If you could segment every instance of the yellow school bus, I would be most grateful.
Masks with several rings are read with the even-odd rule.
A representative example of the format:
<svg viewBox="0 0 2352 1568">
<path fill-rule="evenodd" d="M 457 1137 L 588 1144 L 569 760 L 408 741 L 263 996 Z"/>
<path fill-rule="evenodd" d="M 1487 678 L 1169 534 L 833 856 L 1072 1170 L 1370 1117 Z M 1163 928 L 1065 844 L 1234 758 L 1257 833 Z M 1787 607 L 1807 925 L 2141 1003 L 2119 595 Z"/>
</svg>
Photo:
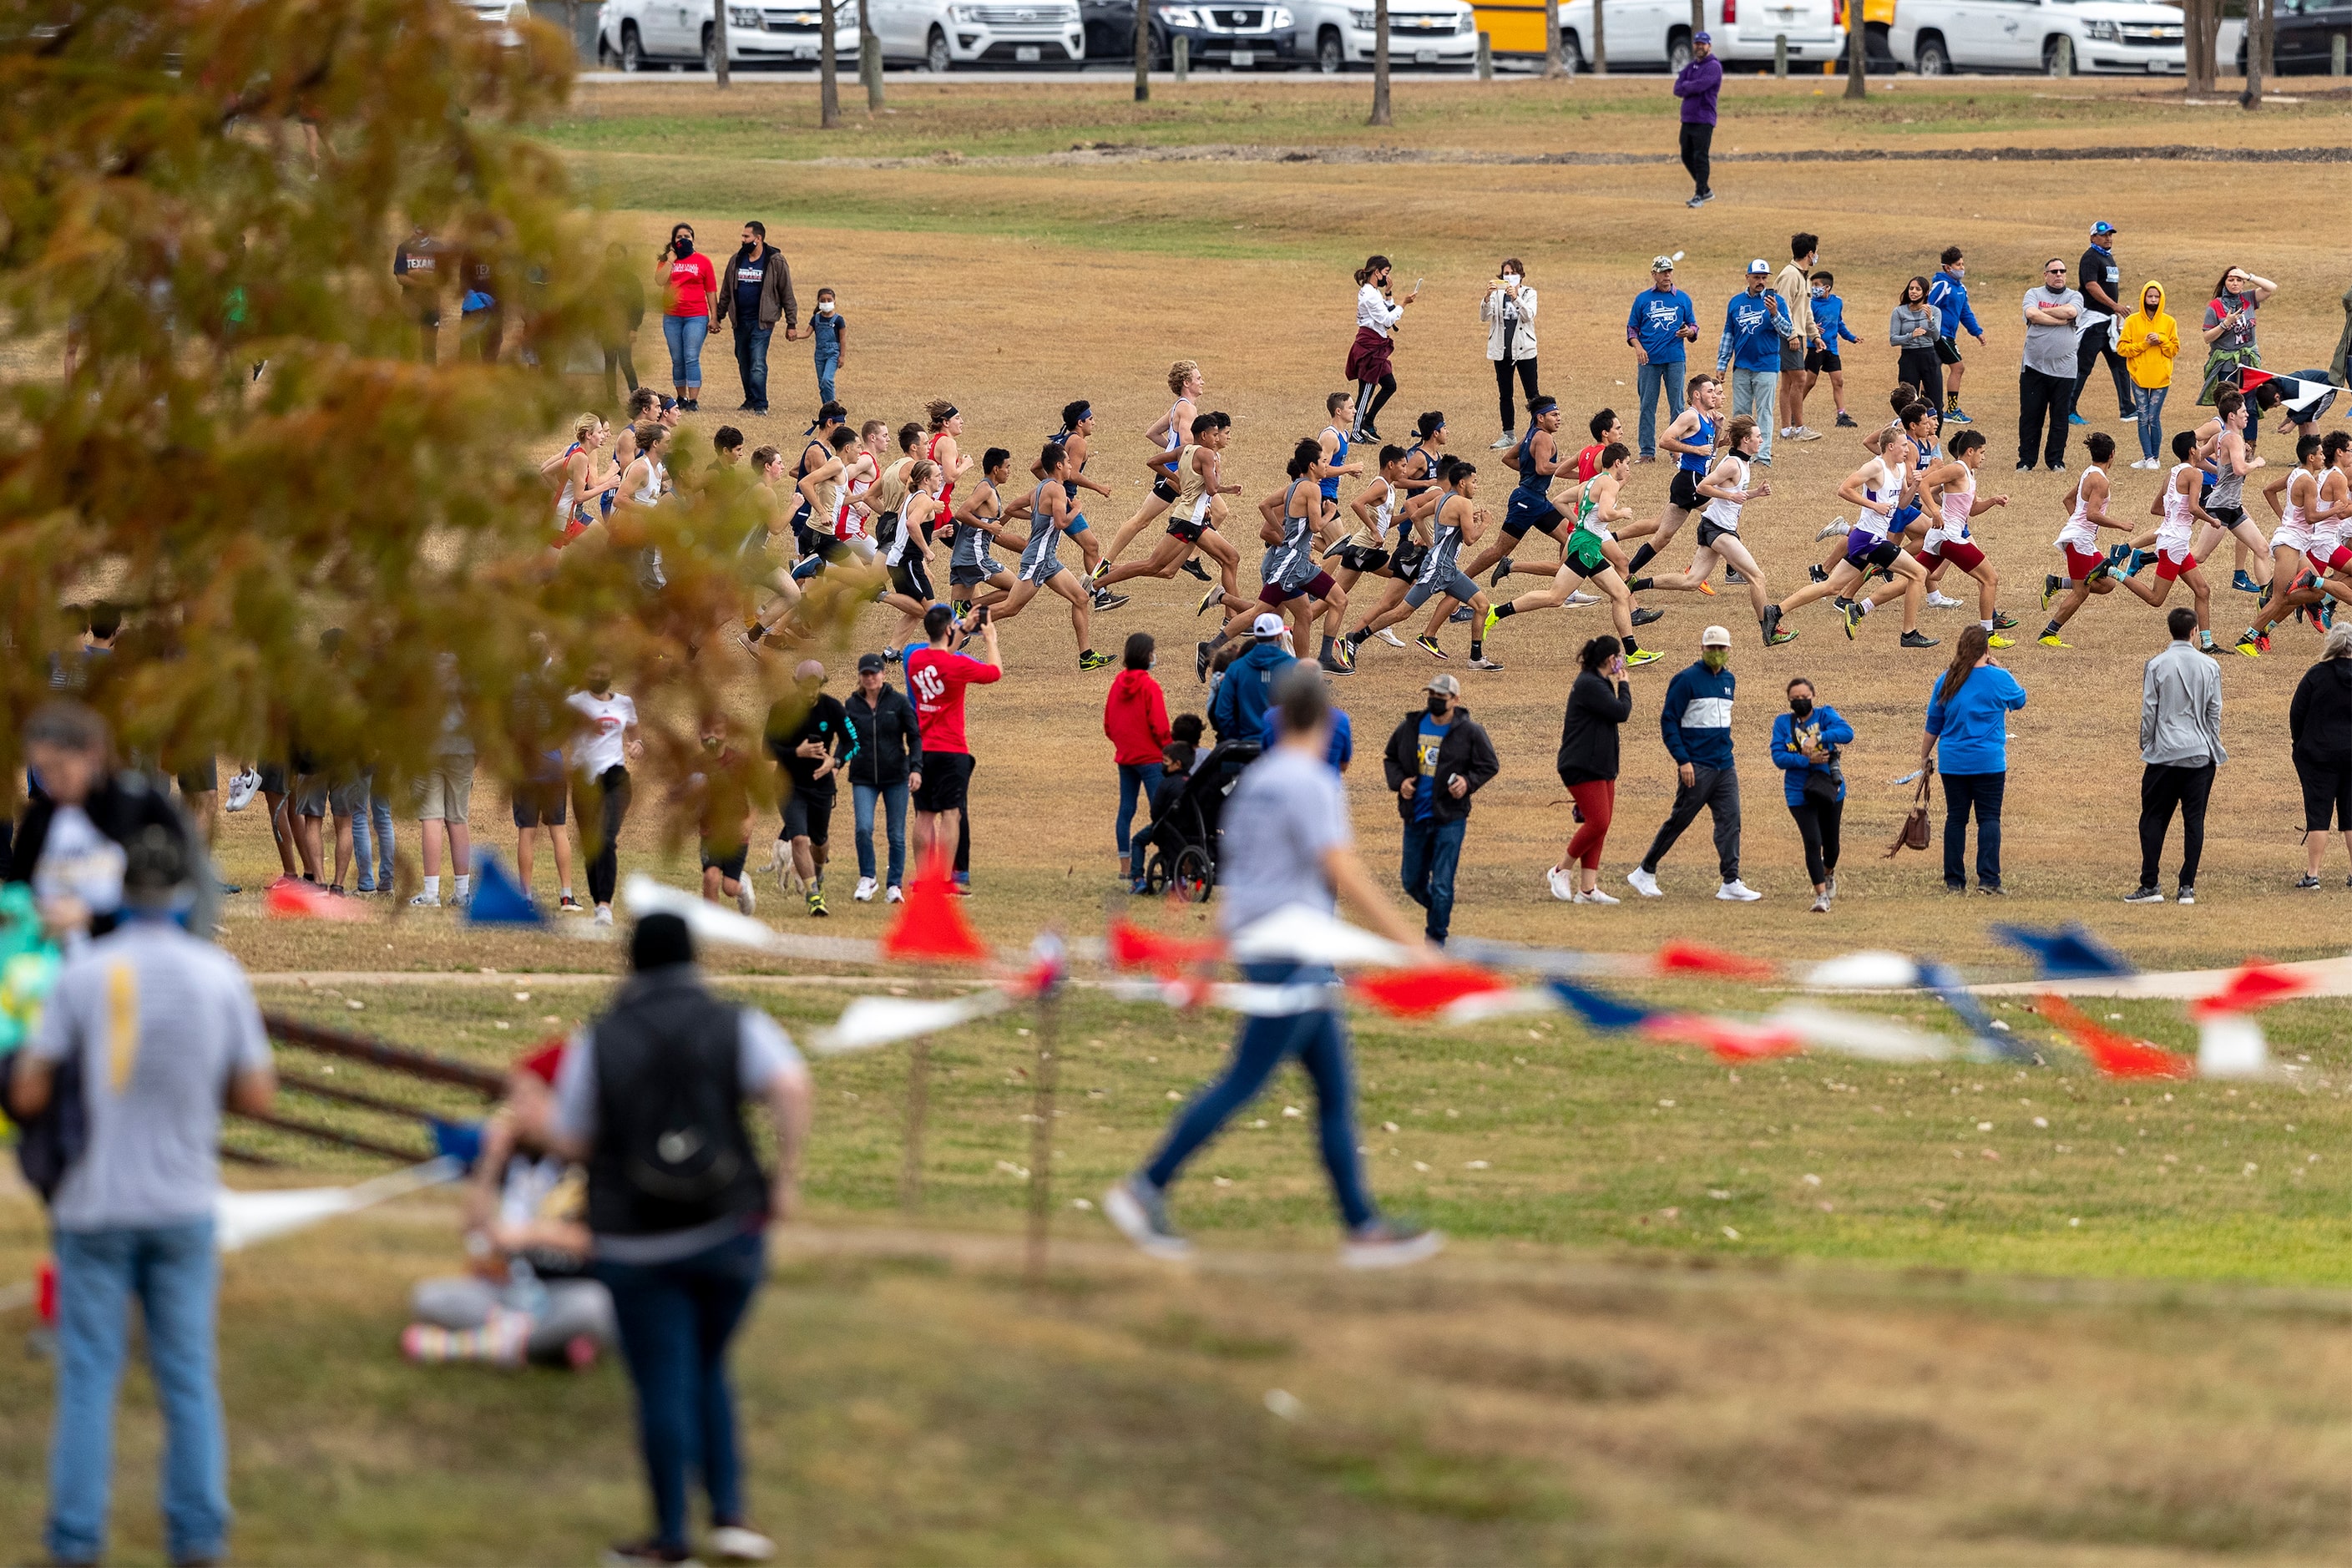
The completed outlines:
<svg viewBox="0 0 2352 1568">
<path fill-rule="evenodd" d="M 1500 3 L 1473 0 L 1477 29 L 1487 34 L 1495 56 L 1540 57 L 1548 53 L 1547 25 L 1557 14 L 1556 6 L 1542 0 L 1504 0 Z M 1871 39 L 1871 52 L 1874 58 L 1886 55 L 1885 40 L 1895 16 L 1895 0 L 1863 0 L 1862 14 Z"/>
</svg>

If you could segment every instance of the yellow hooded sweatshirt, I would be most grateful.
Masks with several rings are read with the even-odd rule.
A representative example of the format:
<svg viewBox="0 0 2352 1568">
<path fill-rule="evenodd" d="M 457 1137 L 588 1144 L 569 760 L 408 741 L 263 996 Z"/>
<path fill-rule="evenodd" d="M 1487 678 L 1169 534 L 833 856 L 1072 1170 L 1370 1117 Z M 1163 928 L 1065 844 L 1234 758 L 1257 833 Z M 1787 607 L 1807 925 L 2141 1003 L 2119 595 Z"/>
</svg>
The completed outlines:
<svg viewBox="0 0 2352 1568">
<path fill-rule="evenodd" d="M 2117 351 L 2127 363 L 2133 381 L 2138 386 L 2149 388 L 2168 387 L 2172 379 L 2174 361 L 2180 346 L 2178 322 L 2164 310 L 2164 291 L 2161 284 L 2151 279 L 2140 292 L 2141 303 L 2122 319 Z M 2149 289 L 2155 290 L 2158 300 L 2153 316 L 2147 309 L 2143 299 Z"/>
</svg>

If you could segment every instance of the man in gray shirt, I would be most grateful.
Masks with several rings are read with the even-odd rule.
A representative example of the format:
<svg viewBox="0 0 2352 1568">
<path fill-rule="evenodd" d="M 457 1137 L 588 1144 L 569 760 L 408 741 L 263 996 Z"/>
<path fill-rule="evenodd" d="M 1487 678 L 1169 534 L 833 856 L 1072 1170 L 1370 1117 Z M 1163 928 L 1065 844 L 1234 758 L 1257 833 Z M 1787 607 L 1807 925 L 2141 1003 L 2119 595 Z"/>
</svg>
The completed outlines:
<svg viewBox="0 0 2352 1568">
<path fill-rule="evenodd" d="M 1166 1192 L 1186 1161 L 1255 1096 L 1283 1062 L 1295 1055 L 1316 1087 L 1321 1152 L 1347 1229 L 1341 1262 L 1356 1268 L 1398 1266 L 1431 1256 L 1444 1245 L 1439 1232 L 1380 1217 L 1363 1186 L 1353 1114 L 1352 1072 L 1337 973 L 1329 965 L 1286 960 L 1244 963 L 1244 973 L 1265 1000 L 1243 1026 L 1225 1074 L 1181 1112 L 1152 1162 L 1105 1193 L 1104 1214 L 1146 1254 L 1171 1259 L 1189 1256 L 1190 1246 L 1167 1215 Z M 1293 905 L 1330 916 L 1341 893 L 1384 936 L 1412 952 L 1425 952 L 1417 934 L 1380 892 L 1354 854 L 1344 786 L 1326 760 L 1332 721 L 1322 676 L 1303 660 L 1285 668 L 1272 686 L 1278 741 L 1244 772 L 1225 803 L 1217 861 L 1221 929 L 1229 936 Z"/>
<path fill-rule="evenodd" d="M 113 1405 L 126 1349 L 128 1300 L 136 1295 L 144 1319 L 150 1367 L 166 1427 L 161 1500 L 171 1561 L 210 1562 L 224 1556 L 228 1527 L 226 1440 L 215 1359 L 216 1144 L 221 1110 L 266 1111 L 275 1092 L 268 1044 L 255 999 L 236 961 L 180 928 L 172 912 L 194 901 L 195 874 L 184 837 L 150 823 L 125 846 L 121 924 L 68 961 L 8 1087 L 15 1114 L 26 1118 L 47 1109 L 63 1079 L 77 1089 L 88 1139 L 55 1194 L 51 1213 L 58 1284 L 58 1366 L 46 1548 L 58 1563 L 98 1562 L 104 1554 L 109 1515 Z"/>
<path fill-rule="evenodd" d="M 2227 761 L 2219 732 L 2222 701 L 2217 661 L 2191 645 L 2197 616 L 2189 606 L 2176 606 L 2167 617 L 2172 642 L 2145 664 L 2140 737 L 2144 763 L 2139 825 L 2142 862 L 2138 887 L 2126 897 L 2126 903 L 2161 902 L 2158 860 L 2177 805 L 2183 820 L 2183 859 L 2179 880 L 2179 903 L 2192 905 L 2208 803 L 2218 765 Z"/>
<path fill-rule="evenodd" d="M 2084 296 L 2067 286 L 2067 263 L 2054 257 L 2045 266 L 2042 282 L 2024 294 L 2021 308 L 2025 328 L 2020 385 L 2019 472 L 2033 469 L 2038 446 L 2051 472 L 2063 470 L 2077 370 L 2078 323 L 2084 311 Z"/>
</svg>

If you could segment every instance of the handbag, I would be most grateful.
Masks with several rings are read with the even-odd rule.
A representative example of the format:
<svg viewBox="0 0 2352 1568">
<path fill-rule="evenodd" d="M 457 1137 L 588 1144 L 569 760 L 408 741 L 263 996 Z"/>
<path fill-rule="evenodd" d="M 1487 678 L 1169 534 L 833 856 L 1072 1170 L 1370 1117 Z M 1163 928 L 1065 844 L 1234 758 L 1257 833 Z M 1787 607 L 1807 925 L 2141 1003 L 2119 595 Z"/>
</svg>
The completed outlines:
<svg viewBox="0 0 2352 1568">
<path fill-rule="evenodd" d="M 1835 773 L 1817 768 L 1808 772 L 1800 791 L 1807 803 L 1824 809 L 1837 803 L 1840 782 Z"/>
<path fill-rule="evenodd" d="M 1931 770 L 1922 770 L 1916 794 L 1901 829 L 1883 858 L 1891 858 L 1904 849 L 1927 850 L 1932 845 L 1932 837 L 1928 802 Z"/>
</svg>

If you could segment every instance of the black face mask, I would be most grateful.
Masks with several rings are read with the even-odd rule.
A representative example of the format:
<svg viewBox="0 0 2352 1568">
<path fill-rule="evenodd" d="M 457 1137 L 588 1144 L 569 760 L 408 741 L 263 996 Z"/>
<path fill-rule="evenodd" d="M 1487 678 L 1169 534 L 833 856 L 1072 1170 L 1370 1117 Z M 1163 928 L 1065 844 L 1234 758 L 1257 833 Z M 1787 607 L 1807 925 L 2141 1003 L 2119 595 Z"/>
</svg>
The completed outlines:
<svg viewBox="0 0 2352 1568">
<path fill-rule="evenodd" d="M 694 241 L 690 238 L 683 238 L 673 241 L 674 255 L 681 258 L 691 256 L 695 248 Z"/>
<path fill-rule="evenodd" d="M 1808 718 L 1815 706 L 1810 699 L 1790 699 L 1790 705 L 1791 713 L 1799 720 Z"/>
<path fill-rule="evenodd" d="M 1428 699 L 1427 710 L 1431 717 L 1442 719 L 1447 715 L 1449 705 L 1449 699 L 1441 694 L 1431 694 Z"/>
</svg>

